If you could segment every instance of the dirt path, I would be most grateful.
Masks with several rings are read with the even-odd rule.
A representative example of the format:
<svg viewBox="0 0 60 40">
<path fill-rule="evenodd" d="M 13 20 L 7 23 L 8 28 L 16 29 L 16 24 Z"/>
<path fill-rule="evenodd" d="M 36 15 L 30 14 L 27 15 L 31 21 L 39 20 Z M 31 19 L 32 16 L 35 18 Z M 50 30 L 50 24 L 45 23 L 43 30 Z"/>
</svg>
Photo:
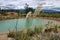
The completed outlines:
<svg viewBox="0 0 60 40">
<path fill-rule="evenodd" d="M 13 38 L 9 38 L 7 37 L 7 33 L 0 33 L 0 40 L 16 40 Z"/>
<path fill-rule="evenodd" d="M 8 34 L 0 34 L 0 40 L 8 40 L 7 35 Z"/>
</svg>

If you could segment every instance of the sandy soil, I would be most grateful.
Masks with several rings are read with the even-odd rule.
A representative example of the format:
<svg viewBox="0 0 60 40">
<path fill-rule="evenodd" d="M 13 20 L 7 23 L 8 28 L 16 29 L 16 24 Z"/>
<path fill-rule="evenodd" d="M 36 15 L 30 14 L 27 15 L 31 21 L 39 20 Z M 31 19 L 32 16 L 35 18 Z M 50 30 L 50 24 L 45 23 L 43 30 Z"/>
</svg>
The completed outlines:
<svg viewBox="0 0 60 40">
<path fill-rule="evenodd" d="M 0 40 L 7 40 L 7 34 L 6 33 L 2 33 L 1 35 L 0 33 Z"/>
<path fill-rule="evenodd" d="M 41 19 L 46 19 L 51 20 L 60 21 L 60 16 L 59 18 L 47 17 L 38 17 Z"/>
</svg>

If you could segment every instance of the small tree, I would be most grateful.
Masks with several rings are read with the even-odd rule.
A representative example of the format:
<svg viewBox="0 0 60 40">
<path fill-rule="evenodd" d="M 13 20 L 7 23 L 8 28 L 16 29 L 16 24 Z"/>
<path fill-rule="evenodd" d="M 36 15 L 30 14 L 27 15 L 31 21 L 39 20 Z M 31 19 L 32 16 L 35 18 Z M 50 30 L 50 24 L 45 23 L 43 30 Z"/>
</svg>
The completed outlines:
<svg viewBox="0 0 60 40">
<path fill-rule="evenodd" d="M 24 9 L 25 7 L 25 11 L 26 15 L 29 11 L 33 12 L 33 8 L 29 7 L 29 6 L 26 2 Z"/>
</svg>

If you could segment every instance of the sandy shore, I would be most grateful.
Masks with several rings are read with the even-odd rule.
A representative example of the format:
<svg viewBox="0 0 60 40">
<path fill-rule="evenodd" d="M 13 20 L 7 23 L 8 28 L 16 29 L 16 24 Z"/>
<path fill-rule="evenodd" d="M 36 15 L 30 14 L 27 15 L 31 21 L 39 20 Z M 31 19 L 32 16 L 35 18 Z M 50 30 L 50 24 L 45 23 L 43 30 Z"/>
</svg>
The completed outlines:
<svg viewBox="0 0 60 40">
<path fill-rule="evenodd" d="M 7 40 L 7 33 L 0 33 L 0 40 Z"/>
<path fill-rule="evenodd" d="M 36 17 L 42 19 L 46 19 L 51 20 L 60 21 L 60 16 L 59 18 L 47 17 Z"/>
<path fill-rule="evenodd" d="M 59 18 L 47 17 L 30 17 L 33 18 L 45 19 L 51 20 L 60 21 L 60 16 Z M 19 17 L 18 19 L 27 18 L 25 17 Z M 2 19 L 5 20 L 12 20 L 10 19 Z M 13 18 L 11 19 L 15 19 L 17 18 Z"/>
</svg>

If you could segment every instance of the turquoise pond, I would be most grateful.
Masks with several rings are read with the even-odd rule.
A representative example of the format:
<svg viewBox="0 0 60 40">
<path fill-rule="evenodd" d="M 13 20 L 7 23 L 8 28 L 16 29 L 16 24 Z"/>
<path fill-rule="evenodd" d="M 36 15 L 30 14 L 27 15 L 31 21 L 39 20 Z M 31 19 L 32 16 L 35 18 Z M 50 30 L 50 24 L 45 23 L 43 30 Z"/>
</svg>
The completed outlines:
<svg viewBox="0 0 60 40">
<path fill-rule="evenodd" d="M 31 19 L 33 18 L 29 19 L 21 18 L 23 19 L 18 19 L 17 29 L 19 30 L 23 28 L 27 28 L 32 27 L 32 28 L 36 26 L 42 26 L 43 28 L 44 25 L 48 23 L 48 21 L 52 21 L 51 20 L 39 19 Z M 12 19 L 10 20 L 4 20 L 0 21 L 0 32 L 7 32 L 9 30 L 15 30 L 16 24 L 17 19 Z M 59 23 L 60 25 L 60 22 Z"/>
</svg>

